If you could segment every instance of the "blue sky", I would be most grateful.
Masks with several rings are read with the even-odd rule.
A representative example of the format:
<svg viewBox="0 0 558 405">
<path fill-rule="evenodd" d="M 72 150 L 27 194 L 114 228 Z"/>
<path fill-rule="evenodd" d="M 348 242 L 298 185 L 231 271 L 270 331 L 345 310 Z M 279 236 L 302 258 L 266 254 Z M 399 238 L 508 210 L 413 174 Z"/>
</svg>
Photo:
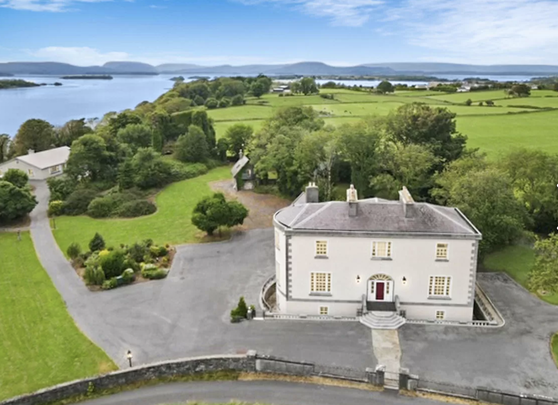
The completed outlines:
<svg viewBox="0 0 558 405">
<path fill-rule="evenodd" d="M 82 65 L 101 64 L 111 60 L 143 61 L 149 63 L 190 63 L 206 65 L 231 64 L 287 63 L 301 61 L 321 61 L 336 65 L 347 65 L 382 62 L 419 62 L 430 61 L 483 64 L 558 64 L 558 0 L 194 0 L 0 0 L 0 61 L 58 61 Z"/>
</svg>

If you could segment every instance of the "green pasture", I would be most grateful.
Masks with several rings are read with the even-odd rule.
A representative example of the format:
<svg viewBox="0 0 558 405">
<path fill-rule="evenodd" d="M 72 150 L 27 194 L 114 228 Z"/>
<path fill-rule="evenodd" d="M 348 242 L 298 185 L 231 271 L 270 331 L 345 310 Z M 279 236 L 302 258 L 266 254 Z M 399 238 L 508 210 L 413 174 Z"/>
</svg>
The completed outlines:
<svg viewBox="0 0 558 405">
<path fill-rule="evenodd" d="M 216 122 L 225 121 L 232 121 L 236 120 L 240 121 L 244 120 L 261 119 L 265 119 L 273 115 L 274 109 L 268 106 L 244 105 L 245 106 L 240 106 L 208 110 L 208 116 Z"/>
<path fill-rule="evenodd" d="M 525 147 L 543 150 L 550 153 L 558 153 L 558 111 L 545 111 L 528 113 L 491 116 L 490 115 L 469 117 L 458 115 L 457 124 L 457 129 L 468 136 L 468 147 L 478 148 L 492 157 L 496 157 L 515 148 Z"/>
<path fill-rule="evenodd" d="M 507 106 L 531 106 L 541 108 L 558 108 L 558 97 L 550 97 L 536 97 L 514 98 L 504 99 L 496 101 L 496 104 Z M 558 93 L 555 94 L 558 95 Z"/>
<path fill-rule="evenodd" d="M 4 399 L 68 381 L 79 379 L 117 369 L 114 364 L 105 353 L 96 346 L 79 330 L 66 310 L 65 304 L 38 260 L 29 233 L 21 233 L 22 241 L 17 241 L 16 233 L 2 233 L 0 237 L 0 261 L 2 265 L 2 273 L 0 279 L 0 402 Z"/>
<path fill-rule="evenodd" d="M 132 219 L 95 219 L 85 216 L 63 216 L 56 219 L 56 228 L 53 232 L 59 246 L 64 253 L 71 243 L 76 242 L 86 251 L 89 242 L 96 232 L 102 235 L 108 246 L 117 246 L 122 243 L 128 244 L 147 239 L 151 239 L 158 244 L 168 243 L 173 244 L 195 242 L 200 240 L 200 231 L 191 224 L 191 217 L 194 206 L 202 197 L 211 193 L 209 182 L 230 178 L 230 167 L 220 167 L 210 171 L 206 175 L 172 184 L 156 196 L 157 213 L 151 215 Z"/>
<path fill-rule="evenodd" d="M 469 99 L 470 99 L 474 102 L 490 100 L 496 100 L 508 98 L 507 93 L 503 90 L 490 90 L 488 91 L 478 91 L 459 93 L 446 94 L 444 93 L 437 93 L 440 95 L 428 96 L 429 99 L 435 100 L 446 101 L 444 102 L 463 104 Z"/>
</svg>

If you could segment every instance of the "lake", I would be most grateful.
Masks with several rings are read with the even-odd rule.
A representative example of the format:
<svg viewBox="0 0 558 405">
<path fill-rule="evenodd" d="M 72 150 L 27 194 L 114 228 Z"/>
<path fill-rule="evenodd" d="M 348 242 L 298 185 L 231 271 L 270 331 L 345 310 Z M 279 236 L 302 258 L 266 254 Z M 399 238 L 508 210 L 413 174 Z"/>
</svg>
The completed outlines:
<svg viewBox="0 0 558 405">
<path fill-rule="evenodd" d="M 63 86 L 47 86 L 31 88 L 11 89 L 0 89 L 0 133 L 6 133 L 13 136 L 24 121 L 33 118 L 43 119 L 54 125 L 62 125 L 71 119 L 88 118 L 101 118 L 106 112 L 119 111 L 129 108 L 133 108 L 142 101 L 153 101 L 173 86 L 172 75 L 160 75 L 158 76 L 114 76 L 114 80 L 93 80 L 89 79 L 75 80 L 64 80 L 56 76 L 26 76 L 10 77 L 9 79 L 22 79 L 38 83 L 47 83 L 62 82 Z M 479 75 L 493 80 L 504 81 L 510 80 L 521 81 L 530 80 L 529 76 L 489 76 Z M 380 81 L 335 80 L 336 82 L 348 85 L 376 86 Z M 464 75 L 440 75 L 440 77 L 451 79 L 462 79 Z M 393 81 L 393 83 L 411 84 L 424 84 L 424 82 Z M 317 83 L 324 83 L 328 80 L 318 80 Z M 199 76 L 212 76 L 200 74 Z"/>
</svg>

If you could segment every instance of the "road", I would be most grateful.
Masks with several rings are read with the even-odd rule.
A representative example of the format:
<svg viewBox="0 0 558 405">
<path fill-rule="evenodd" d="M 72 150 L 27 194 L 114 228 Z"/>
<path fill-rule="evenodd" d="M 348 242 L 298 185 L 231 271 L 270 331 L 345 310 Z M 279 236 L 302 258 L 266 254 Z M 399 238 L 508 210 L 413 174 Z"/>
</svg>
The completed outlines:
<svg viewBox="0 0 558 405">
<path fill-rule="evenodd" d="M 252 403 L 256 402 L 277 405 L 341 405 L 345 404 L 360 405 L 431 405 L 443 404 L 441 402 L 424 399 L 401 396 L 393 393 L 377 392 L 356 389 L 284 382 L 270 381 L 224 381 L 220 382 L 198 382 L 165 384 L 121 393 L 84 402 L 83 405 L 152 405 L 185 403 L 189 401 L 201 401 L 211 403 L 229 403 L 232 399 Z"/>
</svg>

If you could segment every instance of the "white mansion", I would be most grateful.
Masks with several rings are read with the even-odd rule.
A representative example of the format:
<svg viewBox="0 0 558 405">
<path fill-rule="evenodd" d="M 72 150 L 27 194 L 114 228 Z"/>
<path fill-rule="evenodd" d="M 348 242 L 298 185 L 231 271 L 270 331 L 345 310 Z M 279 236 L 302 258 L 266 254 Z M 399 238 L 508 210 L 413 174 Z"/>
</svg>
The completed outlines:
<svg viewBox="0 0 558 405">
<path fill-rule="evenodd" d="M 347 201 L 318 202 L 318 188 L 312 183 L 293 204 L 277 212 L 274 217 L 275 239 L 277 312 L 282 314 L 303 315 L 356 316 L 383 311 L 400 314 L 408 319 L 467 322 L 473 320 L 473 313 L 478 247 L 481 234 L 459 209 L 415 202 L 405 187 L 400 192 L 399 202 L 375 198 L 359 200 L 353 187 L 347 191 Z"/>
</svg>

